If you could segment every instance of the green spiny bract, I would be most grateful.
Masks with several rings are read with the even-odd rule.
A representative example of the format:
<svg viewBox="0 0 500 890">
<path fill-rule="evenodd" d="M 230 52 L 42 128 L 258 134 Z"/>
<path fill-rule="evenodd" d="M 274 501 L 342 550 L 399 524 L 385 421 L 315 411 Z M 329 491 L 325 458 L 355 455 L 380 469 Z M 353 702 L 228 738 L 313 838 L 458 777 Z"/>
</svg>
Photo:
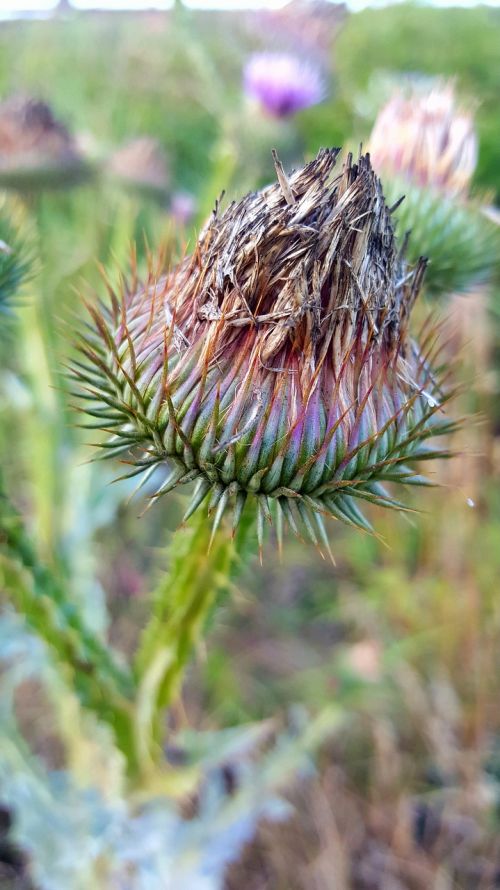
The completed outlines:
<svg viewBox="0 0 500 890">
<path fill-rule="evenodd" d="M 437 343 L 433 330 L 425 331 L 419 348 L 408 335 L 409 316 L 424 274 L 424 261 L 410 271 L 396 247 L 390 214 L 367 156 L 354 163 L 349 155 L 338 175 L 333 173 L 339 150 L 322 150 L 316 159 L 287 178 L 276 158 L 278 182 L 229 206 L 221 215 L 217 207 L 200 237 L 194 253 L 164 275 L 151 274 L 141 287 L 135 279 L 118 295 L 111 289 L 111 304 L 90 308 L 91 320 L 81 342 L 81 360 L 73 366 L 93 424 L 110 432 L 106 455 L 126 454 L 134 466 L 130 473 L 149 472 L 166 462 L 172 471 L 154 498 L 185 482 L 198 482 L 186 516 L 205 504 L 216 528 L 229 502 L 236 528 L 248 498 L 256 504 L 259 541 L 266 522 L 275 520 L 280 542 L 284 518 L 297 534 L 302 528 L 313 541 L 328 547 L 323 517 L 330 516 L 362 529 L 372 528 L 359 508 L 363 501 L 400 508 L 383 483 L 423 484 L 413 467 L 415 461 L 439 454 L 426 440 L 451 430 L 441 410 L 446 397 L 431 370 Z"/>
<path fill-rule="evenodd" d="M 10 314 L 12 310 L 12 304 L 18 295 L 23 283 L 33 271 L 34 261 L 34 250 L 32 244 L 32 234 L 29 226 L 20 209 L 15 203 L 5 200 L 0 203 L 0 314 Z"/>
<path fill-rule="evenodd" d="M 500 264 L 500 231 L 497 225 L 487 218 L 482 208 L 474 201 L 460 201 L 429 188 L 422 188 L 397 178 L 393 179 L 383 177 L 384 191 L 388 203 L 395 202 L 404 194 L 404 199 L 395 212 L 393 217 L 397 236 L 404 239 L 406 232 L 410 234 L 407 253 L 409 261 L 416 261 L 421 254 L 429 258 L 425 279 L 425 291 L 433 297 L 452 292 L 466 292 L 476 285 L 487 282 Z"/>
</svg>

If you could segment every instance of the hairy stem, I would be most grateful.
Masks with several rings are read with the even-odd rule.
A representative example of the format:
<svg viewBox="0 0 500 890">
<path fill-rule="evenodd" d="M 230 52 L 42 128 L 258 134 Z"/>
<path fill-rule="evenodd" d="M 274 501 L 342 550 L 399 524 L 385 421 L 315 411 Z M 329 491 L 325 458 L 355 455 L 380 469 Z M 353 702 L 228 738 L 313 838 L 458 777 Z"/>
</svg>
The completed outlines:
<svg viewBox="0 0 500 890">
<path fill-rule="evenodd" d="M 243 521 L 234 541 L 224 526 L 217 530 L 210 546 L 211 524 L 201 511 L 174 535 L 170 550 L 170 571 L 155 591 L 152 617 L 144 632 L 136 659 L 137 686 L 136 719 L 138 758 L 146 767 L 153 764 L 160 752 L 162 713 L 171 705 L 178 693 L 193 649 L 202 637 L 208 617 L 219 595 L 229 588 L 232 577 L 241 565 L 248 549 L 246 545 L 254 520 L 249 516 Z"/>
</svg>

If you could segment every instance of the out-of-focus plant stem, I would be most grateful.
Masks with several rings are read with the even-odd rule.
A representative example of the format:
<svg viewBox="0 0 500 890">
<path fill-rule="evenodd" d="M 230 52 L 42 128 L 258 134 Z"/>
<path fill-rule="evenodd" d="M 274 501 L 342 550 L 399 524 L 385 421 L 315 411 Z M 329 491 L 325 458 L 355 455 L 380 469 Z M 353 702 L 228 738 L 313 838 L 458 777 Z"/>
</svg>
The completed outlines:
<svg viewBox="0 0 500 890">
<path fill-rule="evenodd" d="M 175 534 L 170 549 L 171 564 L 169 574 L 160 584 L 155 592 L 152 616 L 144 631 L 136 660 L 136 670 L 138 689 L 136 701 L 136 726 L 138 756 L 146 769 L 154 764 L 160 751 L 162 713 L 171 705 L 178 693 L 193 649 L 200 640 L 208 618 L 219 595 L 229 588 L 234 573 L 243 562 L 253 524 L 252 516 L 245 517 L 234 540 L 223 524 L 211 539 L 211 524 L 201 510 L 181 529 Z"/>
<path fill-rule="evenodd" d="M 134 752 L 131 727 L 133 692 L 133 680 L 128 670 L 116 661 L 113 654 L 85 625 L 77 608 L 51 573 L 39 560 L 27 535 L 21 518 L 10 504 L 2 488 L 0 478 L 0 541 L 5 555 L 0 554 L 0 586 L 7 591 L 10 599 L 25 621 L 49 646 L 62 669 L 63 676 L 83 705 L 112 727 L 118 746 L 129 762 L 134 760 Z"/>
</svg>

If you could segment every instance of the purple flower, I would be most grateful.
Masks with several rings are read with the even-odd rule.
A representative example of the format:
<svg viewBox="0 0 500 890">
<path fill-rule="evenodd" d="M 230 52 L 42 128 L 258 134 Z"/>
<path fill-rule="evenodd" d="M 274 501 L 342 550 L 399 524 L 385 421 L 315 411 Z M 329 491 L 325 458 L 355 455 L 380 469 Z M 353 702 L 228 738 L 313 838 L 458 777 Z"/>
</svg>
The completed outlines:
<svg viewBox="0 0 500 890">
<path fill-rule="evenodd" d="M 189 193 L 180 191 L 173 194 L 170 206 L 170 214 L 177 223 L 183 226 L 187 225 L 191 222 L 197 211 L 197 203 L 195 197 Z"/>
<path fill-rule="evenodd" d="M 324 95 L 324 84 L 319 70 L 310 63 L 292 55 L 273 53 L 259 53 L 253 55 L 246 64 L 244 72 L 244 87 L 247 95 L 258 101 L 265 111 L 272 116 L 280 118 L 289 116 L 300 110 L 320 102 Z"/>
</svg>

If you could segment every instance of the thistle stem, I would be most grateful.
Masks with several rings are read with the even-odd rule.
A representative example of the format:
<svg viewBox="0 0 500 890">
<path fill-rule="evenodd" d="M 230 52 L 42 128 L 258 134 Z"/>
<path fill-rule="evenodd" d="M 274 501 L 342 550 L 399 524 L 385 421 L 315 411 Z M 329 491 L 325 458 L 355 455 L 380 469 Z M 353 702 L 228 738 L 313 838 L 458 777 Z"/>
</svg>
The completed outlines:
<svg viewBox="0 0 500 890">
<path fill-rule="evenodd" d="M 206 515 L 200 511 L 189 520 L 186 527 L 175 533 L 170 549 L 171 569 L 155 591 L 152 617 L 144 632 L 136 659 L 137 692 L 135 725 L 138 758 L 147 770 L 161 754 L 162 714 L 173 702 L 178 694 L 193 650 L 202 638 L 208 617 L 221 593 L 228 590 L 234 573 L 242 564 L 253 519 L 246 516 L 234 541 L 223 524 L 216 532 L 211 543 L 212 529 Z"/>
</svg>

